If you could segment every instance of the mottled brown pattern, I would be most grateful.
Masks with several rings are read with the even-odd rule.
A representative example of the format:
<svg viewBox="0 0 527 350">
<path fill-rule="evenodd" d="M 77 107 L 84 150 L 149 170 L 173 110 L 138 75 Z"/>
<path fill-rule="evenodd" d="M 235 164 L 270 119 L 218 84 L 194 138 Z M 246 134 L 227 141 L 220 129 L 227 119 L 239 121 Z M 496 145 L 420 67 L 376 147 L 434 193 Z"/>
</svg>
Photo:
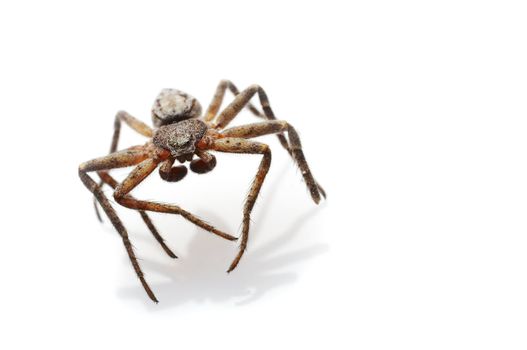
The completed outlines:
<svg viewBox="0 0 527 350">
<path fill-rule="evenodd" d="M 154 145 L 170 151 L 173 157 L 177 158 L 181 156 L 190 155 L 194 154 L 196 149 L 196 145 L 201 139 L 207 130 L 207 126 L 203 121 L 195 119 L 188 119 L 173 124 L 162 126 L 154 132 L 153 141 Z"/>
<path fill-rule="evenodd" d="M 186 93 L 176 89 L 163 89 L 159 94 L 155 101 L 151 111 L 153 125 L 156 127 L 172 124 L 187 119 L 196 118 L 200 117 L 202 109 L 200 103 L 192 96 Z"/>
<path fill-rule="evenodd" d="M 214 95 L 212 100 L 206 112 L 204 117 L 204 121 L 208 122 L 212 121 L 215 117 L 220 108 L 224 98 L 227 87 L 231 91 L 234 96 L 238 95 L 239 91 L 237 87 L 229 80 L 222 80 L 219 84 Z M 246 106 L 255 116 L 262 118 L 266 118 L 256 107 L 249 102 Z"/>
<path fill-rule="evenodd" d="M 158 242 L 166 253 L 172 258 L 178 258 L 172 251 L 165 243 L 164 239 L 159 233 L 157 229 L 146 212 L 142 211 L 139 211 L 141 217 L 147 226 L 154 237 Z M 108 185 L 114 189 L 118 186 L 118 182 L 107 172 L 101 171 L 97 173 L 103 182 Z"/>
<path fill-rule="evenodd" d="M 251 213 L 271 164 L 271 152 L 268 145 L 248 139 L 275 133 L 280 142 L 299 167 L 314 202 L 318 204 L 321 195 L 326 197 L 322 187 L 316 182 L 306 161 L 297 131 L 284 120 L 277 120 L 271 108 L 265 91 L 259 85 L 253 85 L 240 92 L 232 82 L 224 80 L 219 85 L 212 101 L 204 117 L 199 119 L 199 102 L 181 91 L 170 89 L 164 89 L 155 101 L 152 113 L 154 123 L 157 129 L 153 129 L 125 112 L 119 112 L 116 117 L 112 142 L 109 155 L 82 163 L 79 168 L 79 175 L 83 183 L 93 194 L 120 235 L 135 272 L 149 297 L 156 303 L 156 298 L 146 281 L 131 245 L 126 229 L 100 187 L 105 183 L 114 189 L 114 198 L 120 205 L 138 211 L 154 237 L 168 254 L 175 258 L 175 254 L 170 250 L 148 216 L 147 211 L 180 215 L 189 221 L 205 230 L 231 241 L 238 239 L 221 231 L 192 214 L 176 205 L 136 199 L 129 193 L 158 167 L 160 176 L 163 180 L 171 182 L 180 181 L 188 172 L 185 163 L 190 161 L 190 169 L 194 172 L 200 174 L 212 171 L 216 165 L 216 158 L 209 151 L 245 154 L 260 154 L 262 158 L 244 205 L 239 252 L 228 269 L 230 273 L 238 264 L 247 248 L 251 218 Z M 123 121 L 138 133 L 151 139 L 143 145 L 131 147 L 125 150 L 117 151 L 121 122 Z M 223 130 L 246 106 L 258 117 L 266 119 L 264 122 L 249 124 Z M 108 174 L 108 170 L 129 166 L 136 166 L 120 184 Z M 216 117 L 224 97 L 227 87 L 235 96 L 234 100 Z M 257 92 L 263 113 L 251 104 L 250 100 Z M 102 181 L 99 185 L 90 177 L 89 172 L 97 172 Z M 184 165 L 173 166 L 176 160 Z"/>
</svg>

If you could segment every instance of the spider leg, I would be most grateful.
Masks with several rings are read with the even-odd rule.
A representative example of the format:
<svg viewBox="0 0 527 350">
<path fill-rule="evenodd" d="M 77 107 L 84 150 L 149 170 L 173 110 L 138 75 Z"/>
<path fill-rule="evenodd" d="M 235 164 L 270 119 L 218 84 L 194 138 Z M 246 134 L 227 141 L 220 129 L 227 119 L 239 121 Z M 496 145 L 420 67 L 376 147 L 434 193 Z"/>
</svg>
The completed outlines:
<svg viewBox="0 0 527 350">
<path fill-rule="evenodd" d="M 146 158 L 146 154 L 139 151 L 128 150 L 114 153 L 104 157 L 99 158 L 83 163 L 79 167 L 79 176 L 84 184 L 93 194 L 98 201 L 122 239 L 126 250 L 134 270 L 150 299 L 157 303 L 158 301 L 145 279 L 144 275 L 138 262 L 126 230 L 115 210 L 111 205 L 108 199 L 102 191 L 100 187 L 88 174 L 90 172 L 130 166 L 137 164 Z"/>
<path fill-rule="evenodd" d="M 319 204 L 320 198 L 320 193 L 325 199 L 326 195 L 325 192 L 319 184 L 315 180 L 305 158 L 297 131 L 288 122 L 281 120 L 272 120 L 269 121 L 244 125 L 231 128 L 222 131 L 222 135 L 229 137 L 248 138 L 253 138 L 269 134 L 273 134 L 287 132 L 289 137 L 290 146 L 287 150 L 299 168 L 306 184 L 315 203 Z"/>
<path fill-rule="evenodd" d="M 276 120 L 274 113 L 270 105 L 266 92 L 258 85 L 252 85 L 240 93 L 235 98 L 222 112 L 218 117 L 214 125 L 215 128 L 222 129 L 226 127 L 238 114 L 242 110 L 245 105 L 249 104 L 250 99 L 257 93 L 266 118 L 271 121 Z M 301 149 L 298 151 L 293 151 L 291 147 L 297 147 L 301 143 L 295 130 L 293 128 L 293 131 L 289 133 L 290 140 L 288 141 L 282 132 L 277 132 L 276 135 L 283 148 L 285 148 L 290 155 L 296 161 L 299 166 L 297 159 L 305 158 Z M 316 186 L 319 192 L 325 199 L 326 195 L 324 189 L 317 183 Z M 291 140 L 291 139 L 296 134 L 296 140 Z M 298 145 L 291 145 L 293 141 L 298 144 Z M 318 201 L 314 197 L 313 199 L 318 203 Z M 310 192 L 313 193 L 310 188 Z"/>
<path fill-rule="evenodd" d="M 251 106 L 250 101 L 253 96 L 258 92 L 259 100 L 264 112 L 263 117 L 268 120 L 276 120 L 274 113 L 270 106 L 269 100 L 264 90 L 258 85 L 252 85 L 236 95 L 234 100 L 225 108 L 217 118 L 213 126 L 218 129 L 223 129 L 235 118 L 246 105 Z M 288 141 L 283 133 L 277 133 L 276 135 L 282 147 L 286 149 L 291 156 L 292 156 Z M 263 115 L 258 111 L 257 111 L 260 117 Z"/>
<path fill-rule="evenodd" d="M 237 255 L 231 264 L 227 272 L 231 272 L 237 266 L 245 251 L 247 246 L 250 223 L 250 216 L 255 203 L 271 163 L 271 152 L 269 147 L 265 144 L 240 138 L 228 138 L 216 139 L 210 147 L 210 149 L 222 152 L 234 153 L 257 154 L 262 154 L 263 156 L 249 192 L 245 202 L 243 211 L 242 230 L 240 249 Z"/>
<path fill-rule="evenodd" d="M 211 122 L 215 117 L 220 108 L 224 98 L 225 94 L 227 88 L 232 92 L 234 96 L 238 95 L 239 91 L 237 87 L 229 80 L 221 80 L 217 87 L 215 94 L 206 112 L 204 117 L 204 121 Z M 256 116 L 262 118 L 266 118 L 255 106 L 248 102 L 247 106 L 252 113 Z"/>
<path fill-rule="evenodd" d="M 143 122 L 134 117 L 125 111 L 120 111 L 115 115 L 114 128 L 114 132 L 110 149 L 110 154 L 117 150 L 121 127 L 121 123 L 124 122 L 131 128 L 138 133 L 146 137 L 152 138 L 153 134 L 153 129 Z"/>
<path fill-rule="evenodd" d="M 160 234 L 155 226 L 146 212 L 142 211 L 138 211 L 140 215 L 154 237 L 158 242 L 166 253 L 172 258 L 178 258 L 165 243 L 164 238 Z M 96 174 L 98 174 L 102 181 L 107 184 L 114 189 L 118 186 L 118 182 L 106 171 L 100 171 Z"/>
<path fill-rule="evenodd" d="M 120 111 L 115 115 L 114 126 L 114 131 L 113 135 L 110 149 L 109 154 L 113 153 L 117 151 L 118 143 L 120 135 L 121 125 L 123 121 L 131 128 L 138 133 L 146 137 L 152 137 L 154 131 L 146 124 L 131 115 L 125 111 Z M 93 201 L 96 214 L 99 221 L 102 222 L 102 218 L 99 212 L 95 196 Z M 103 181 L 100 181 L 98 186 L 103 187 Z"/>
<path fill-rule="evenodd" d="M 237 240 L 237 238 L 221 231 L 210 225 L 196 216 L 175 205 L 159 203 L 150 201 L 138 200 L 128 194 L 147 176 L 155 170 L 159 162 L 152 159 L 147 159 L 142 162 L 134 169 L 132 171 L 125 180 L 118 185 L 114 192 L 114 199 L 120 204 L 126 207 L 137 210 L 158 212 L 176 214 L 183 216 L 184 218 L 205 230 L 217 235 L 228 240 Z"/>
</svg>

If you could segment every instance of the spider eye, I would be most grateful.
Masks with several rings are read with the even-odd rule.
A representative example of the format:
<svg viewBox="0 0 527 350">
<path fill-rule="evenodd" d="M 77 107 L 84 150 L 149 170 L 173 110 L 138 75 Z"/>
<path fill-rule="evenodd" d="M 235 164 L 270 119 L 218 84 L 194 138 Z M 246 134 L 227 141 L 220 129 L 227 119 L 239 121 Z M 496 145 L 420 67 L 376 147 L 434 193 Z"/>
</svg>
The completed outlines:
<svg viewBox="0 0 527 350">
<path fill-rule="evenodd" d="M 191 144 L 191 139 L 186 139 L 188 140 L 181 140 L 178 144 L 180 147 L 187 146 Z"/>
<path fill-rule="evenodd" d="M 192 137 L 190 135 L 186 134 L 187 135 L 179 135 L 174 138 L 170 143 L 173 147 L 178 149 L 185 148 L 186 148 L 191 145 L 192 141 Z"/>
</svg>

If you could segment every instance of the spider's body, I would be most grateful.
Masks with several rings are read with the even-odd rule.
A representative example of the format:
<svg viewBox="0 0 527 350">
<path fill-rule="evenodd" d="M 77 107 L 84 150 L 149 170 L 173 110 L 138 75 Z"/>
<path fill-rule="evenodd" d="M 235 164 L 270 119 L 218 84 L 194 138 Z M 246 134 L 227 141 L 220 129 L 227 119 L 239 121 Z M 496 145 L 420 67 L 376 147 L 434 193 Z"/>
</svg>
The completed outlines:
<svg viewBox="0 0 527 350">
<path fill-rule="evenodd" d="M 198 118 L 201 116 L 202 109 L 198 100 L 192 96 L 186 93 L 176 89 L 163 89 L 157 97 L 152 108 L 152 120 L 155 127 L 158 127 L 187 119 Z"/>
<path fill-rule="evenodd" d="M 185 120 L 162 126 L 154 132 L 153 143 L 157 146 L 168 150 L 174 158 L 191 156 L 195 152 L 197 143 L 201 140 L 208 128 L 205 122 L 198 119 L 188 119 Z"/>
<path fill-rule="evenodd" d="M 201 116 L 201 104 L 193 97 L 176 89 L 164 89 L 158 96 L 152 108 L 153 129 L 122 110 L 116 115 L 114 133 L 109 155 L 83 163 L 79 167 L 79 175 L 83 183 L 94 195 L 96 200 L 102 207 L 121 237 L 135 271 L 148 295 L 153 301 L 158 302 L 147 283 L 136 258 L 126 230 L 101 188 L 104 183 L 114 188 L 114 198 L 117 203 L 129 208 L 138 210 L 152 234 L 169 256 L 176 258 L 175 254 L 166 246 L 163 239 L 151 221 L 146 211 L 178 214 L 203 229 L 229 240 L 238 239 L 219 230 L 178 206 L 136 199 L 130 195 L 131 191 L 157 168 L 162 179 L 171 182 L 179 181 L 184 178 L 188 171 L 184 165 L 173 166 L 176 160 L 180 163 L 190 162 L 190 169 L 196 173 L 201 174 L 211 171 L 216 165 L 216 158 L 209 151 L 233 153 L 258 154 L 262 155 L 262 159 L 244 206 L 240 250 L 227 272 L 231 272 L 237 265 L 247 247 L 251 212 L 271 163 L 271 151 L 267 145 L 249 139 L 269 134 L 276 134 L 282 145 L 291 156 L 300 169 L 313 200 L 318 204 L 321 195 L 325 197 L 325 193 L 314 179 L 305 159 L 297 132 L 290 124 L 281 120 L 276 120 L 264 90 L 257 85 L 253 85 L 240 93 L 230 81 L 221 81 L 215 95 L 204 116 Z M 123 121 L 133 129 L 152 140 L 141 146 L 135 146 L 121 151 L 117 151 L 120 128 Z M 245 106 L 258 117 L 266 119 L 266 121 L 224 129 Z M 136 166 L 126 179 L 119 183 L 107 172 L 113 168 Z M 235 99 L 216 117 L 228 87 L 234 93 Z M 263 109 L 263 114 L 249 102 L 257 92 Z M 87 174 L 95 170 L 102 181 L 98 184 Z"/>
</svg>

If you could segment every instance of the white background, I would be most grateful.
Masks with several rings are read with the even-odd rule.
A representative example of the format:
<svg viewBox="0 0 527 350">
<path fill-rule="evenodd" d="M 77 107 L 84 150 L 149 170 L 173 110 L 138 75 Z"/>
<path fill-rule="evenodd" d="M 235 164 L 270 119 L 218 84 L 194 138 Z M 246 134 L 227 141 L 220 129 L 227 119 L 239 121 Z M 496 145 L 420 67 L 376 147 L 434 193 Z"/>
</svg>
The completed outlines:
<svg viewBox="0 0 527 350">
<path fill-rule="evenodd" d="M 115 2 L 3 1 L 0 6 L 0 114 L 2 125 L 0 272 L 0 349 L 297 349 L 525 349 L 527 345 L 527 181 L 526 95 L 527 91 L 527 12 L 523 1 L 455 1 L 323 1 L 319 2 L 183 1 Z M 78 179 L 77 164 L 108 152 L 115 111 L 123 108 L 148 123 L 151 105 L 160 88 L 175 87 L 193 94 L 206 106 L 221 78 L 230 78 L 241 88 L 256 82 L 265 88 L 278 117 L 290 121 L 300 131 L 308 161 L 330 198 L 317 207 L 311 202 L 300 175 L 273 136 L 265 138 L 274 151 L 272 167 L 255 210 L 249 248 L 238 269 L 228 276 L 225 271 L 236 252 L 236 244 L 221 240 L 175 216 L 154 214 L 155 221 L 180 259 L 170 260 L 153 241 L 136 213 L 119 208 L 147 276 L 161 303 L 149 302 L 131 268 L 120 240 L 107 220 L 101 226 L 94 216 L 91 196 Z M 260 157 L 221 155 L 215 172 L 205 175 L 190 174 L 182 183 L 168 184 L 153 175 L 134 192 L 138 197 L 176 203 L 233 234 L 239 234 L 243 201 Z M 123 127 L 123 147 L 145 141 Z M 255 121 L 246 111 L 235 123 Z M 114 174 L 121 179 L 128 170 L 118 170 Z"/>
</svg>

